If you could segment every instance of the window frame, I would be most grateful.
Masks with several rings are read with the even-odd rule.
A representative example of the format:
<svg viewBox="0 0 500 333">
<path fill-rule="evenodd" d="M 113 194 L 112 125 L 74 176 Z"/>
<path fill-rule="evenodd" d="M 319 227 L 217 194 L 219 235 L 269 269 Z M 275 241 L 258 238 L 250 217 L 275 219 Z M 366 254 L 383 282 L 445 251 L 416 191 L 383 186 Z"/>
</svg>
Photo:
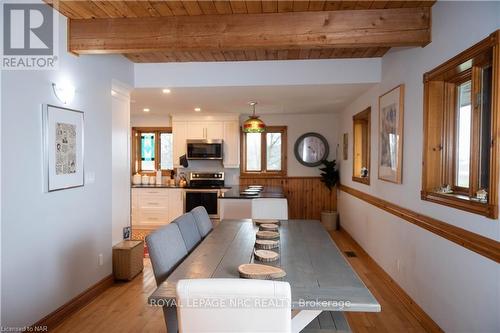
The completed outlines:
<svg viewBox="0 0 500 333">
<path fill-rule="evenodd" d="M 166 133 L 172 134 L 172 127 L 132 127 L 131 139 L 132 143 L 132 153 L 131 166 L 132 174 L 139 173 L 144 174 L 142 173 L 152 174 L 156 172 L 161 166 L 161 145 L 160 138 L 161 134 Z M 141 133 L 155 133 L 155 156 L 158 158 L 155 158 L 155 170 L 142 170 L 140 161 L 141 159 L 140 155 L 141 151 Z M 170 175 L 173 169 L 161 169 L 163 176 Z"/>
<path fill-rule="evenodd" d="M 366 185 L 370 185 L 371 163 L 371 107 L 369 107 L 364 110 L 356 114 L 352 117 L 353 127 L 353 132 L 352 136 L 353 140 L 353 145 L 352 149 L 353 153 L 352 168 L 352 181 L 362 183 Z M 367 177 L 357 176 L 356 167 L 356 123 L 363 123 L 366 127 L 366 142 L 360 144 L 366 148 L 364 152 L 366 155 L 366 163 L 368 171 Z"/>
<path fill-rule="evenodd" d="M 271 178 L 276 177 L 282 177 L 287 176 L 287 126 L 267 126 L 265 132 L 261 133 L 261 171 L 250 171 L 246 170 L 247 163 L 246 152 L 246 133 L 240 130 L 241 142 L 241 159 L 242 163 L 241 167 L 240 176 L 245 177 L 250 177 L 254 176 Z M 281 170 L 277 171 L 271 170 L 267 170 L 267 133 L 281 133 Z"/>
<path fill-rule="evenodd" d="M 421 199 L 428 201 L 496 219 L 498 215 L 498 193 L 500 145 L 498 141 L 498 136 L 500 132 L 500 77 L 500 29 L 485 39 L 432 70 L 424 74 L 424 131 Z M 457 187 L 456 182 L 457 163 L 458 107 L 458 86 L 469 80 L 471 81 L 471 131 L 469 177 L 469 188 Z M 483 90 L 482 72 L 490 66 L 492 67 L 491 86 L 490 134 L 491 142 L 489 149 L 489 173 L 487 202 L 480 202 L 476 197 L 476 193 L 479 189 L 480 165 L 480 149 L 482 142 L 481 132 L 482 100 L 478 100 L 478 96 Z M 454 193 L 441 193 L 436 190 L 444 184 L 450 184 Z"/>
</svg>

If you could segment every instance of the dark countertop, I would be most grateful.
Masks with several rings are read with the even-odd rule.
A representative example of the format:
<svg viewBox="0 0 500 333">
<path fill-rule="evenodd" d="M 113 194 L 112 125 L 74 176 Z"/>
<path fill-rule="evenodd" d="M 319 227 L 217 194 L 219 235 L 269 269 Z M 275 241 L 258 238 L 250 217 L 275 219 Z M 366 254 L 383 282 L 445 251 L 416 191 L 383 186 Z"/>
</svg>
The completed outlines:
<svg viewBox="0 0 500 333">
<path fill-rule="evenodd" d="M 222 197 L 219 199 L 244 199 L 267 198 L 286 198 L 281 187 L 272 187 L 264 186 L 262 191 L 257 194 L 258 195 L 253 195 L 249 196 L 241 194 L 242 191 L 248 188 L 248 186 L 234 186 L 229 190 L 224 192 Z"/>
<path fill-rule="evenodd" d="M 145 185 L 139 184 L 135 185 L 133 184 L 132 183 L 131 188 L 166 188 L 179 189 L 184 187 L 177 186 L 173 186 L 165 184 L 159 185 Z"/>
</svg>

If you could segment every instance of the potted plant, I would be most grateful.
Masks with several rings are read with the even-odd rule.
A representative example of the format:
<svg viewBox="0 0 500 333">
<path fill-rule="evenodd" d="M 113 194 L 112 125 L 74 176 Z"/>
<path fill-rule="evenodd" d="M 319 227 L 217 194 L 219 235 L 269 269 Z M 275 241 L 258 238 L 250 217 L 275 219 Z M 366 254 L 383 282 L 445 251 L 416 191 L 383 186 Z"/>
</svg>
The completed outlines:
<svg viewBox="0 0 500 333">
<path fill-rule="evenodd" d="M 322 178 L 321 180 L 329 190 L 331 196 L 333 191 L 335 190 L 336 186 L 339 181 L 339 172 L 336 166 L 336 160 L 328 161 L 329 160 L 324 160 L 320 169 Z M 326 210 L 321 212 L 321 221 L 327 230 L 338 230 L 337 217 L 337 211 Z"/>
</svg>

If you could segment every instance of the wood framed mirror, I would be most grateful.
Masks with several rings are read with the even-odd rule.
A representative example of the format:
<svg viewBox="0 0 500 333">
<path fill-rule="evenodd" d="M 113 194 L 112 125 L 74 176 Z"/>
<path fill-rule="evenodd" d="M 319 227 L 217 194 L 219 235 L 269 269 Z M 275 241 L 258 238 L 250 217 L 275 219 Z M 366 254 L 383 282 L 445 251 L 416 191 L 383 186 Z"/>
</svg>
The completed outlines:
<svg viewBox="0 0 500 333">
<path fill-rule="evenodd" d="M 369 106 L 367 109 L 353 116 L 353 171 L 352 180 L 354 181 L 363 183 L 369 185 L 370 183 L 370 146 L 371 148 L 370 138 L 371 134 L 370 129 L 371 109 Z"/>
</svg>

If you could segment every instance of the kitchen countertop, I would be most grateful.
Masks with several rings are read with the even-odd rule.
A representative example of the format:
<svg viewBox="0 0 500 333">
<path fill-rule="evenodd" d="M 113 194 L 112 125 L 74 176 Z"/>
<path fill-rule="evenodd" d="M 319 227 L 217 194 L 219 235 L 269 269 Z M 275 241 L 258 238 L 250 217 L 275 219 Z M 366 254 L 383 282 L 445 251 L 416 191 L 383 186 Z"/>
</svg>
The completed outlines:
<svg viewBox="0 0 500 333">
<path fill-rule="evenodd" d="M 244 199 L 267 198 L 286 198 L 281 187 L 274 187 L 264 186 L 262 191 L 256 195 L 248 196 L 240 194 L 242 191 L 248 188 L 248 186 L 236 186 L 223 193 L 223 196 L 219 199 Z"/>
<path fill-rule="evenodd" d="M 159 185 L 145 185 L 139 184 L 135 185 L 133 184 L 132 183 L 131 188 L 161 188 L 182 189 L 197 189 L 204 190 L 209 189 L 218 190 L 216 189 L 225 190 L 229 190 L 233 188 L 234 186 L 213 187 L 191 187 L 189 186 L 181 187 L 177 185 L 173 186 L 165 184 Z"/>
</svg>

